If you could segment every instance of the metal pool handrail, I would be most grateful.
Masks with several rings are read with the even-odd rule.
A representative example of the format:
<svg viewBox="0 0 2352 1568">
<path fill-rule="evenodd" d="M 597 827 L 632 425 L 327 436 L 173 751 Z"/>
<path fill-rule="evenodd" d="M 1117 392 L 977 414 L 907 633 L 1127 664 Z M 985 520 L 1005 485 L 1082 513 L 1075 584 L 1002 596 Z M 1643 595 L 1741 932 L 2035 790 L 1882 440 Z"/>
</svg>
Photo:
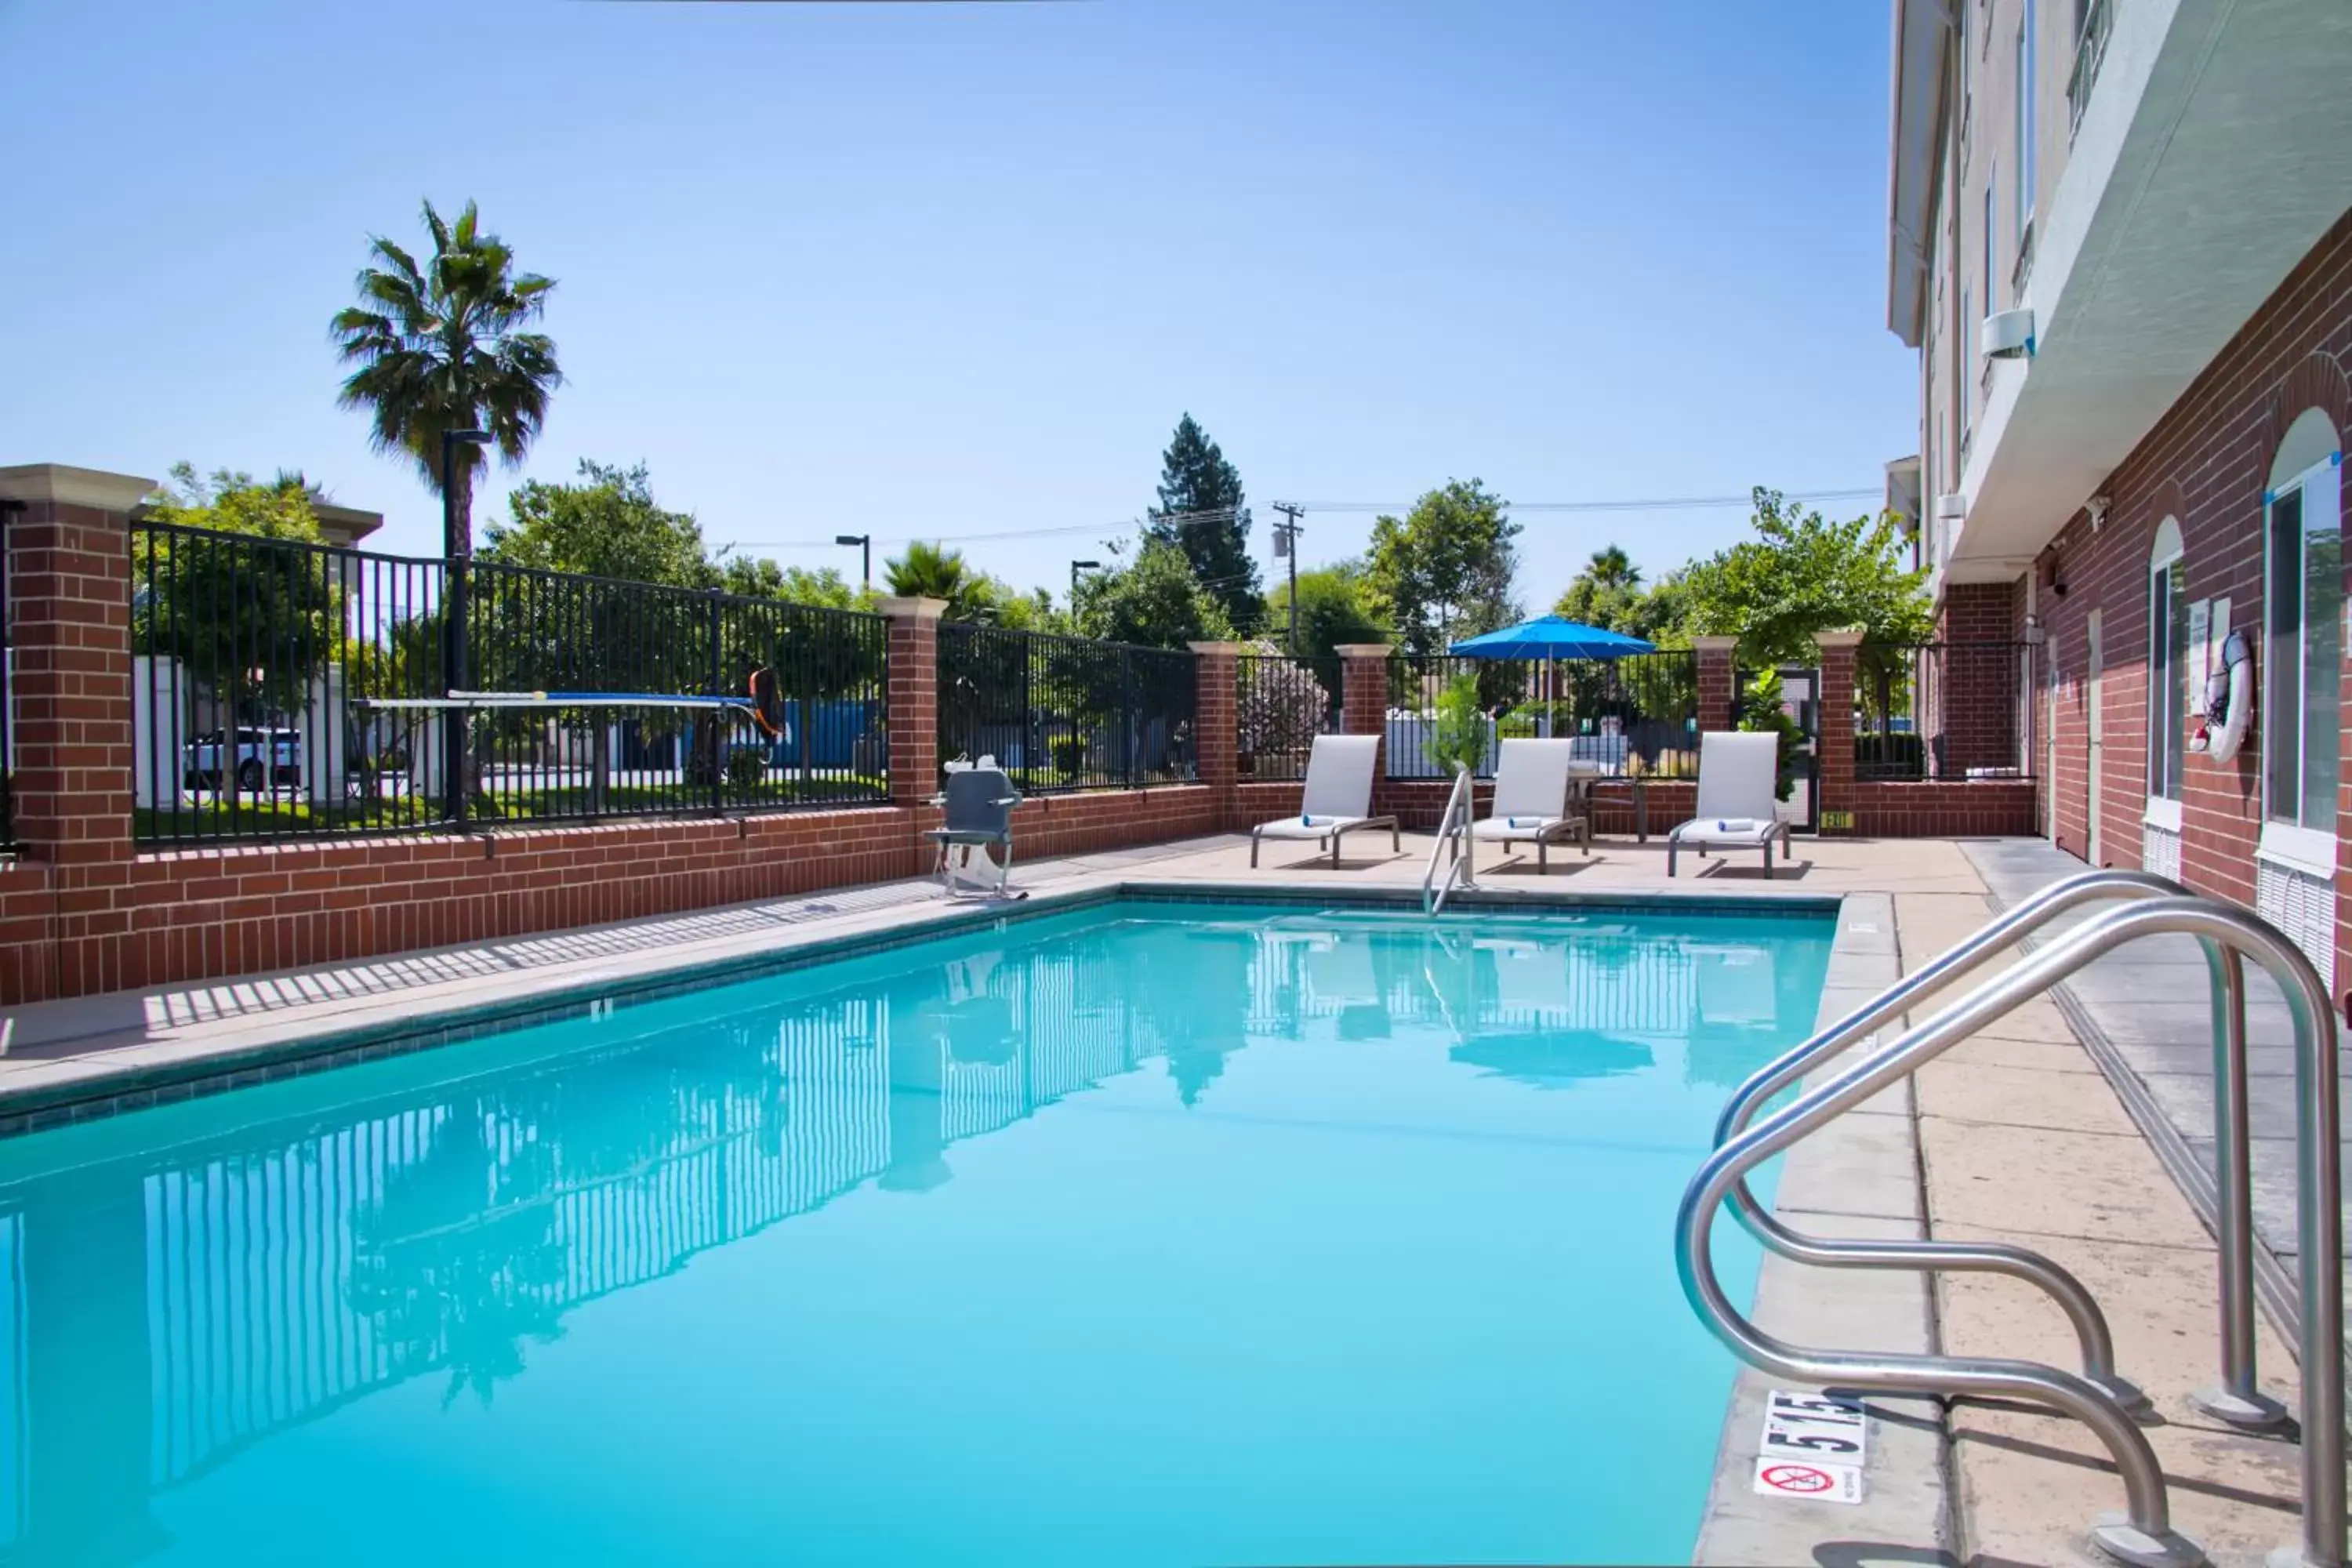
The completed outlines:
<svg viewBox="0 0 2352 1568">
<path fill-rule="evenodd" d="M 1446 801 L 1422 886 L 1425 914 L 1438 914 L 1457 879 L 1462 886 L 1475 889 L 1472 836 L 1469 830 L 1473 809 L 1473 776 L 1467 768 L 1456 762 L 1454 781 Z M 1441 877 L 1440 860 L 1450 846 L 1454 853 Z"/>
<path fill-rule="evenodd" d="M 1718 1148 L 1738 1135 L 1767 1100 L 1887 1023 L 1899 1019 L 1916 1001 L 1952 984 L 2063 912 L 2105 899 L 2168 897 L 2186 892 L 2178 884 L 2149 874 L 2123 870 L 2091 870 L 2047 887 L 1752 1075 L 1734 1090 L 1718 1116 L 1714 1144 Z M 1762 1205 L 1743 1178 L 1729 1199 L 1738 1221 L 1769 1248 L 1797 1262 L 1816 1266 L 1971 1270 L 2005 1274 L 2040 1288 L 2063 1310 L 2077 1333 L 2084 1377 L 2108 1390 L 2128 1409 L 2142 1406 L 2146 1396 L 2116 1371 L 2112 1332 L 2092 1293 L 2071 1272 L 2036 1251 L 2003 1244 L 1826 1239 L 1810 1237 L 1782 1224 Z"/>
<path fill-rule="evenodd" d="M 1676 1218 L 1676 1264 L 1686 1297 L 1704 1322 L 1742 1358 L 1769 1373 L 1834 1386 L 1893 1393 L 2019 1398 L 2059 1409 L 2089 1426 L 2112 1454 L 2126 1490 L 2127 1519 L 2095 1526 L 2093 1543 L 2122 1563 L 2168 1567 L 2201 1561 L 2201 1549 L 2172 1529 L 2161 1469 L 2144 1435 L 2112 1394 L 2084 1378 L 2041 1363 L 2000 1358 L 1894 1354 L 1811 1350 L 1768 1335 L 1736 1310 L 1715 1274 L 1709 1245 L 1715 1215 L 1747 1173 L 2098 957 L 2137 938 L 2166 932 L 2192 935 L 2262 964 L 2286 994 L 2296 1039 L 2304 1522 L 2299 1556 L 2307 1568 L 2337 1568 L 2346 1558 L 2340 1120 L 2337 1033 L 2326 988 L 2304 954 L 2266 922 L 2242 910 L 2204 898 L 2170 897 L 2106 912 L 1944 1008 L 1846 1071 L 1769 1116 L 1713 1153 L 1687 1186 Z"/>
</svg>

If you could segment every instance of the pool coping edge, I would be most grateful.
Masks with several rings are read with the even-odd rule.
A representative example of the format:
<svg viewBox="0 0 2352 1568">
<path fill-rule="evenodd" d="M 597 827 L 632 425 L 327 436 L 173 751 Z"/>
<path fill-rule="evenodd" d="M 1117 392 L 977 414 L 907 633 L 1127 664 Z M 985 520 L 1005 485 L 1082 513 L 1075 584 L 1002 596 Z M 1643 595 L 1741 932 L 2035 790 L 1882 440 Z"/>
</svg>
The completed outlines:
<svg viewBox="0 0 2352 1568">
<path fill-rule="evenodd" d="M 1755 1474 L 1765 1402 L 1773 1388 L 1792 1384 L 1742 1364 L 1727 1404 L 1709 1493 L 1692 1561 L 1702 1563 L 1774 1565 L 1821 1561 L 1817 1549 L 1832 1541 L 1855 1550 L 1856 1559 L 1951 1563 L 1955 1541 L 1948 1484 L 1948 1431 L 1941 1401 L 1867 1396 L 1871 1425 L 1863 1501 L 1853 1505 L 1755 1495 Z M 1773 1211 L 1793 1228 L 1817 1234 L 1895 1237 L 1924 1235 L 1926 1212 L 1913 1087 L 1907 1079 L 1813 1133 L 1785 1154 Z M 1753 1314 L 1765 1330 L 1818 1348 L 1929 1353 L 1938 1346 L 1927 1277 L 1910 1271 L 1812 1269 L 1767 1251 L 1759 1268 Z M 1816 1028 L 1833 1023 L 1902 974 L 1892 894 L 1854 892 L 1843 896 Z M 1852 1060 L 1851 1052 L 1807 1079 L 1811 1088 Z M 1825 1343 L 1822 1324 L 1836 1325 Z"/>
</svg>

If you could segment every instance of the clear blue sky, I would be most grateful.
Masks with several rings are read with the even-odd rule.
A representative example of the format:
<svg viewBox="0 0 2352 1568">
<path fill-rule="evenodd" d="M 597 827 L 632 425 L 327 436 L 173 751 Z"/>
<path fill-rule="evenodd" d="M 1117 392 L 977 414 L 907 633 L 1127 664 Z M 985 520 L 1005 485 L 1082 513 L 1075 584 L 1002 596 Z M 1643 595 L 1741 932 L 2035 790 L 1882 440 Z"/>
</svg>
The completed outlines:
<svg viewBox="0 0 2352 1568">
<path fill-rule="evenodd" d="M 304 470 L 343 502 L 386 513 L 385 547 L 437 551 L 437 504 L 408 468 L 368 450 L 362 417 L 339 410 L 328 328 L 373 230 L 415 240 L 418 202 L 475 199 L 527 266 L 560 280 L 547 319 L 568 377 L 525 476 L 563 479 L 580 458 L 650 463 L 657 496 L 698 514 L 714 542 L 966 533 L 1133 519 L 1150 501 L 1170 427 L 1189 408 L 1240 467 L 1265 539 L 1272 499 L 1397 501 L 1459 475 L 1525 501 L 1868 486 L 1916 443 L 1912 361 L 1884 328 L 1886 6 L 1879 0 L 1642 5 L 1608 0 L 1090 0 L 1019 5 L 594 4 L 572 0 L 423 0 L 395 7 L 285 0 L 0 0 L 0 58 L 10 59 L 0 166 L 11 216 L 0 253 L 0 462 L 55 460 L 160 477 L 171 463 Z M 1524 517 L 1522 597 L 1543 609 L 1588 552 L 1614 540 L 1654 572 L 1735 538 L 1744 512 Z M 1058 584 L 1095 542 L 1079 535 L 970 545 L 976 563 L 1018 583 Z M 1360 549 L 1369 516 L 1311 516 L 1309 562 Z M 789 562 L 845 563 L 850 552 L 761 550 Z M 503 514 L 507 473 L 476 516 Z"/>
</svg>

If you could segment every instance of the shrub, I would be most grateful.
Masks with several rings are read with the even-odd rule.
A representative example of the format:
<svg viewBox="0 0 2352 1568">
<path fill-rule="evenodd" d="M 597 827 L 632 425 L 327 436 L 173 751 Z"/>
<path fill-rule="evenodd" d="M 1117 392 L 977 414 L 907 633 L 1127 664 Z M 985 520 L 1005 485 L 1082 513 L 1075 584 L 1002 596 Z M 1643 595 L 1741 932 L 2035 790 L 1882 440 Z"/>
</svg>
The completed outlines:
<svg viewBox="0 0 2352 1568">
<path fill-rule="evenodd" d="M 769 766 L 766 755 L 756 748 L 739 748 L 730 752 L 726 762 L 726 778 L 732 791 L 739 795 L 750 795 L 764 782 Z"/>
<path fill-rule="evenodd" d="M 1486 744 L 1487 718 L 1480 708 L 1477 678 L 1465 674 L 1452 680 L 1442 692 L 1435 706 L 1435 716 L 1423 744 L 1424 754 L 1449 778 L 1457 764 L 1475 774 L 1483 763 Z"/>
<path fill-rule="evenodd" d="M 1746 732 L 1775 733 L 1779 737 L 1776 798 L 1787 801 L 1792 793 L 1796 758 L 1801 752 L 1804 738 L 1801 727 L 1782 710 L 1781 680 L 1776 669 L 1760 672 L 1744 691 L 1738 728 Z"/>
</svg>

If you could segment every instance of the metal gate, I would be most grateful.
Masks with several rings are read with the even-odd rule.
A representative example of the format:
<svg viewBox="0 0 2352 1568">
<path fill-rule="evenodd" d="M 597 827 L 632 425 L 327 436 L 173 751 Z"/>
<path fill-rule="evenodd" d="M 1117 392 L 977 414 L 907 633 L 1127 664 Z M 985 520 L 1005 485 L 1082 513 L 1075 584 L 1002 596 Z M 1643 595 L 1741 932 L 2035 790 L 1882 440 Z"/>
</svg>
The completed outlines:
<svg viewBox="0 0 2352 1568">
<path fill-rule="evenodd" d="M 1818 668 L 1793 665 L 1779 667 L 1771 672 L 1779 679 L 1779 710 L 1793 726 L 1801 738 L 1789 765 L 1789 795 L 1780 806 L 1780 815 L 1797 831 L 1811 833 L 1819 831 L 1819 789 L 1820 678 Z M 1757 671 L 1738 672 L 1734 720 L 1744 727 L 1752 717 L 1751 706 L 1762 700 L 1757 689 Z"/>
</svg>

